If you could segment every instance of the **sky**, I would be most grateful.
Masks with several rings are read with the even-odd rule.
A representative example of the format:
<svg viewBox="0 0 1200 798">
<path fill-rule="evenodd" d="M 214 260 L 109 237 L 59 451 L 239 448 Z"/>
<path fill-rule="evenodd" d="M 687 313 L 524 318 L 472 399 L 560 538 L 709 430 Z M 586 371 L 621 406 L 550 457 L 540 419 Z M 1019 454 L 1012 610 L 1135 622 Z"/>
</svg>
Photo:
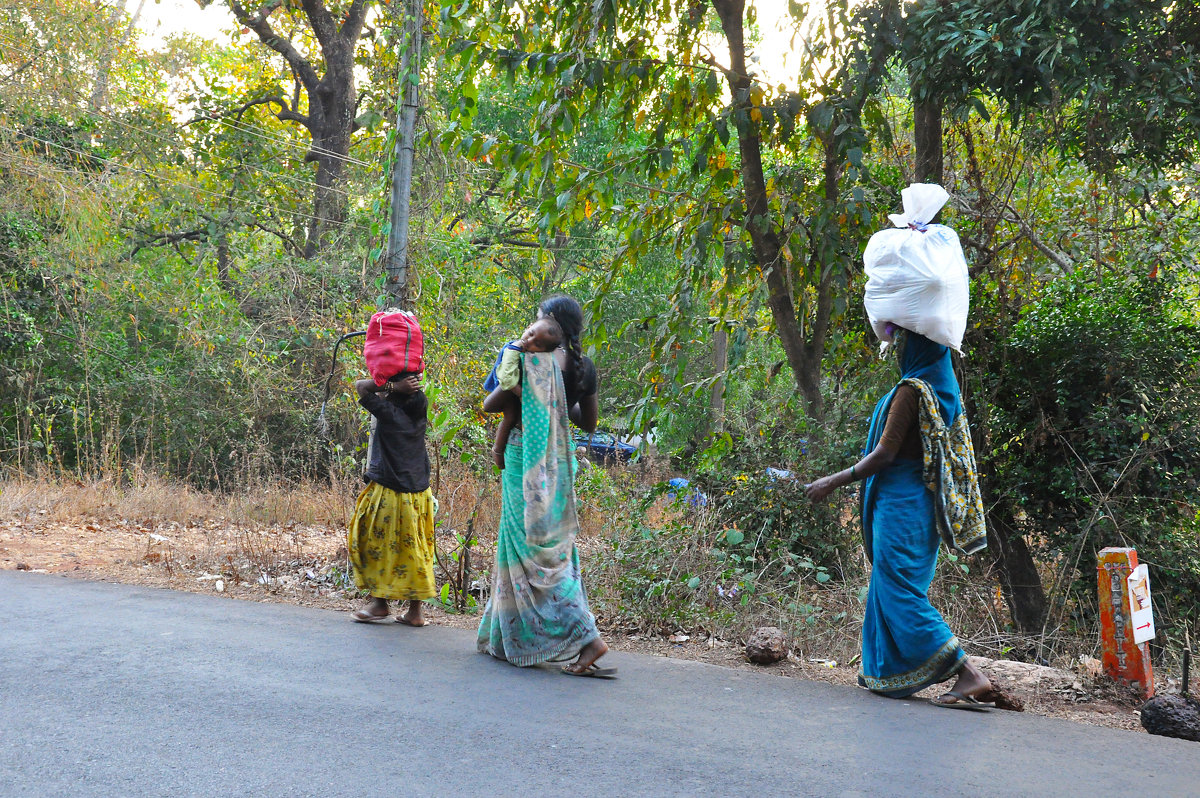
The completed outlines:
<svg viewBox="0 0 1200 798">
<path fill-rule="evenodd" d="M 190 32 L 208 38 L 218 38 L 234 27 L 234 20 L 224 5 L 215 1 L 204 10 L 193 0 L 146 0 L 139 23 L 144 45 L 155 47 L 171 34 Z M 755 49 L 759 60 L 755 65 L 769 84 L 794 83 L 788 74 L 786 60 L 791 48 L 791 31 L 781 31 L 778 22 L 787 18 L 788 0 L 756 0 L 762 41 Z M 137 0 L 125 0 L 131 13 L 136 7 Z"/>
<path fill-rule="evenodd" d="M 219 3 L 212 3 L 204 10 L 193 0 L 146 0 L 138 25 L 144 44 L 155 47 L 170 35 L 188 32 L 207 38 L 218 38 L 233 27 L 234 21 L 227 9 Z M 137 8 L 137 0 L 126 0 L 126 8 L 131 13 Z"/>
</svg>

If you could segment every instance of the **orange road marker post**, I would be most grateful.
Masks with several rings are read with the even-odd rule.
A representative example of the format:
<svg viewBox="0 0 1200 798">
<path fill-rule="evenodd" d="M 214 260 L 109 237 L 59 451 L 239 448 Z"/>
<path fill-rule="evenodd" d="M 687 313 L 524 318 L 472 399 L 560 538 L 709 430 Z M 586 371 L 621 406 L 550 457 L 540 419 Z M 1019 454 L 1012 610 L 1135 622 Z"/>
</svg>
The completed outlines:
<svg viewBox="0 0 1200 798">
<path fill-rule="evenodd" d="M 1104 671 L 1113 679 L 1131 684 L 1138 688 L 1146 699 L 1154 695 L 1153 674 L 1145 628 L 1138 634 L 1135 628 L 1134 609 L 1131 605 L 1130 575 L 1139 567 L 1135 548 L 1104 548 L 1098 554 L 1098 590 L 1101 625 L 1102 663 Z M 1152 621 L 1148 633 L 1153 636 Z M 1148 582 L 1146 601 L 1148 606 Z M 1140 616 L 1137 621 L 1144 624 Z"/>
</svg>

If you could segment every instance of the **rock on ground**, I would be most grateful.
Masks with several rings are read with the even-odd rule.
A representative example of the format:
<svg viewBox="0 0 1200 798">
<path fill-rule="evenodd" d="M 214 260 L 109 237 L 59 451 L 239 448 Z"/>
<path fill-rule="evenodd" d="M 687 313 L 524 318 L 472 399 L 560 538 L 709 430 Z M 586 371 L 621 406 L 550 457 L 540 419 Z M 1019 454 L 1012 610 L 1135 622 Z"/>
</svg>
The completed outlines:
<svg viewBox="0 0 1200 798">
<path fill-rule="evenodd" d="M 991 687 L 991 692 L 983 699 L 994 703 L 997 709 L 1019 712 L 1024 712 L 1024 702 L 1010 691 L 1005 689 L 995 678 L 988 676 Z"/>
<path fill-rule="evenodd" d="M 1018 690 L 1034 692 L 1041 690 L 1067 690 L 1077 686 L 1079 676 L 1073 672 L 1040 665 L 1004 660 L 994 660 L 981 657 L 970 657 L 969 661 L 989 676 L 1001 683 Z"/>
<path fill-rule="evenodd" d="M 786 638 L 782 630 L 777 627 L 759 627 L 749 638 L 746 645 L 746 656 L 752 662 L 760 664 L 772 664 L 785 658 L 787 654 Z"/>
<path fill-rule="evenodd" d="M 1179 695 L 1158 695 L 1148 700 L 1142 707 L 1140 715 L 1142 726 L 1151 734 L 1173 737 L 1200 742 L 1200 700 Z"/>
</svg>

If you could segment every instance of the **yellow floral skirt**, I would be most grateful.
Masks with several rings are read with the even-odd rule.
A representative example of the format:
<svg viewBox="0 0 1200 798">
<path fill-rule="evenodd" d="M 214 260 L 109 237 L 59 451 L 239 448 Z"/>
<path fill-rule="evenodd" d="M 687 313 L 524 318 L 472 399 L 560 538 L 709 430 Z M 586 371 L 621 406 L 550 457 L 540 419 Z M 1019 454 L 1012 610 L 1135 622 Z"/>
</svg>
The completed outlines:
<svg viewBox="0 0 1200 798">
<path fill-rule="evenodd" d="M 434 515 L 432 492 L 428 489 L 420 493 L 399 493 L 371 481 L 359 495 L 348 533 L 348 550 L 356 586 L 374 597 L 397 600 L 425 600 L 437 595 L 433 569 L 435 558 Z"/>
</svg>

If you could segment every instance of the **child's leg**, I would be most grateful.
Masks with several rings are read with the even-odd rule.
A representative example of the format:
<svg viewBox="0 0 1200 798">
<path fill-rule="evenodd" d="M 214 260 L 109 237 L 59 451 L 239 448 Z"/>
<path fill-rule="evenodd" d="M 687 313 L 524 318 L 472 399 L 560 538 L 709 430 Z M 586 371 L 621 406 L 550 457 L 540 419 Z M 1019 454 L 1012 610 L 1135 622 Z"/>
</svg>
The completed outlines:
<svg viewBox="0 0 1200 798">
<path fill-rule="evenodd" d="M 505 467 L 504 454 L 510 434 L 516 423 L 516 406 L 514 401 L 510 400 L 506 405 L 503 414 L 502 420 L 497 430 L 496 437 L 493 449 L 494 462 L 502 471 Z"/>
</svg>

